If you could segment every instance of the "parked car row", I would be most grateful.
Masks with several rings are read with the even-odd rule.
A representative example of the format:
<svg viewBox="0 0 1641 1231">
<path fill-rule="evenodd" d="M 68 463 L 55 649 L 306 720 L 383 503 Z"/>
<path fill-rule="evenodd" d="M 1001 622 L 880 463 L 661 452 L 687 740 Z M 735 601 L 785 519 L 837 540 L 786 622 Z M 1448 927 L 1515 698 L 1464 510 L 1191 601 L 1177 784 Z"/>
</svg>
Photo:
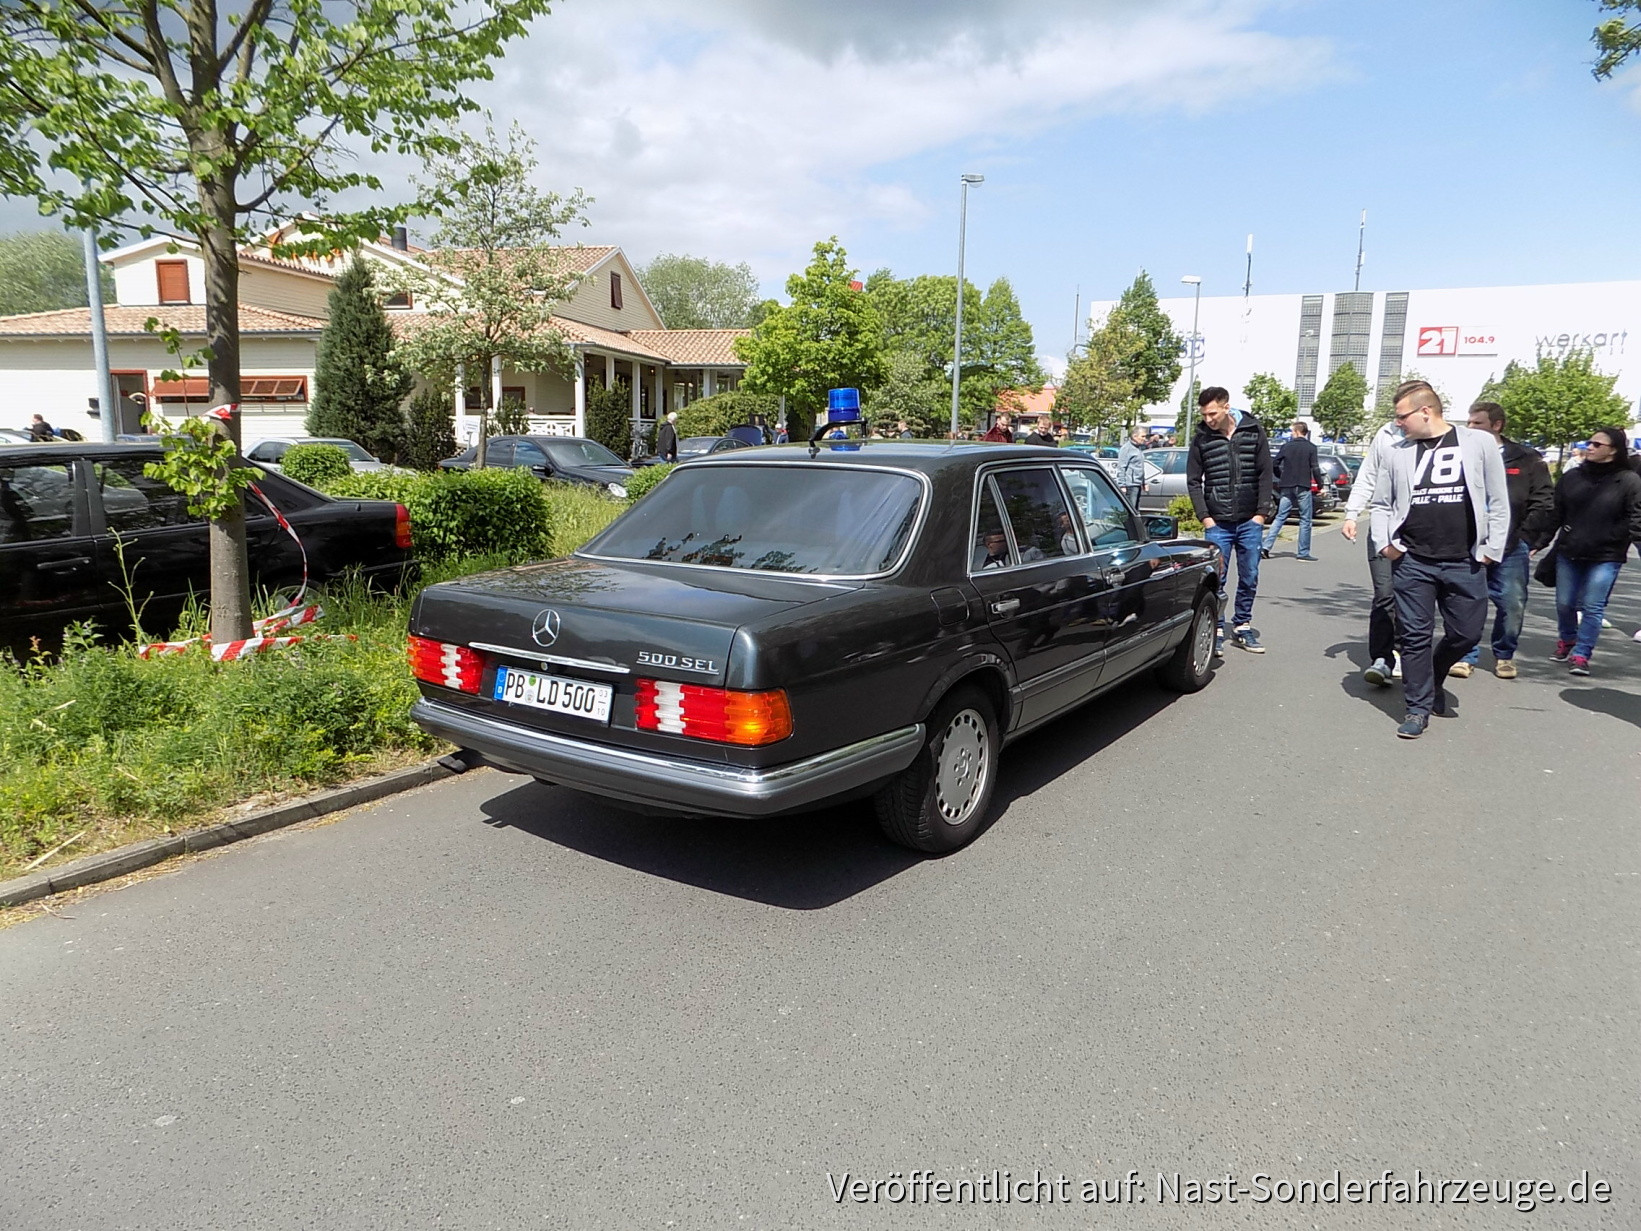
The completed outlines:
<svg viewBox="0 0 1641 1231">
<path fill-rule="evenodd" d="M 169 633 L 191 595 L 204 599 L 209 591 L 209 553 L 206 522 L 187 513 L 183 496 L 144 473 L 144 464 L 160 459 L 163 449 L 146 444 L 0 444 L 0 646 L 20 656 L 29 653 L 32 639 L 52 646 L 69 623 L 88 619 L 107 632 L 129 634 L 131 626 L 124 590 L 128 580 L 148 631 Z M 258 483 L 299 534 L 314 582 L 354 573 L 373 585 L 397 586 L 414 567 L 409 518 L 404 507 L 390 502 L 337 500 L 272 473 Z M 275 591 L 299 585 L 302 575 L 301 552 L 260 500 L 246 496 L 247 544 L 253 587 Z"/>
</svg>

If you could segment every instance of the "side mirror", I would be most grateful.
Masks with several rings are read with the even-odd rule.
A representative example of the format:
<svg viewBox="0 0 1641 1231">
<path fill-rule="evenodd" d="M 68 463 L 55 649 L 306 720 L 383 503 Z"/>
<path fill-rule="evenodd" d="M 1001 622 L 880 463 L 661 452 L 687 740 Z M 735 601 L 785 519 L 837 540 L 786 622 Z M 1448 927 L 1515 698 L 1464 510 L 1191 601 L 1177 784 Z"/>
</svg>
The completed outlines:
<svg viewBox="0 0 1641 1231">
<path fill-rule="evenodd" d="M 1171 516 L 1147 516 L 1144 521 L 1149 538 L 1163 540 L 1171 540 L 1180 538 L 1179 532 L 1178 519 Z"/>
</svg>

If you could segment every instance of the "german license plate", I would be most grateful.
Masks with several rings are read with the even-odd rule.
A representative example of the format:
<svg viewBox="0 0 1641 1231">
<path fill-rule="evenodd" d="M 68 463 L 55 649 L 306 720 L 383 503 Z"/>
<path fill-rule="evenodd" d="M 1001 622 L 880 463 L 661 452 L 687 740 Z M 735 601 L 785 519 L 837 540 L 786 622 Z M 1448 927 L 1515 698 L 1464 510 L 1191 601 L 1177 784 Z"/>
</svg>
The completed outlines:
<svg viewBox="0 0 1641 1231">
<path fill-rule="evenodd" d="M 494 687 L 494 700 L 536 708 L 602 723 L 608 723 L 614 688 L 608 685 L 531 672 L 503 666 L 497 669 Z"/>
</svg>

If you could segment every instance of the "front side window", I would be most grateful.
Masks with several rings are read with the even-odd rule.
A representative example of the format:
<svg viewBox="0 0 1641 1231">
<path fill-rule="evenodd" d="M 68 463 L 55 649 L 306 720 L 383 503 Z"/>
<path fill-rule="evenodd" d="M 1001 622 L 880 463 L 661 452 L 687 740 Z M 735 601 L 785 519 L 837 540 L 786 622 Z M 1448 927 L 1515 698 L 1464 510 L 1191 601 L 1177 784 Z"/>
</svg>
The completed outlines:
<svg viewBox="0 0 1641 1231">
<path fill-rule="evenodd" d="M 833 465 L 702 465 L 679 470 L 581 550 L 586 555 L 640 561 L 656 561 L 793 574 L 861 576 L 886 572 L 898 563 L 912 534 L 922 497 L 922 485 L 910 476 L 886 471 L 854 470 Z"/>
<path fill-rule="evenodd" d="M 1126 505 L 1117 494 L 1104 473 L 1094 468 L 1068 468 L 1063 472 L 1075 507 L 1085 528 L 1089 542 L 1097 549 L 1138 540 L 1137 528 Z"/>
<path fill-rule="evenodd" d="M 1003 509 L 1013 530 L 1013 535 L 1021 564 L 1079 554 L 1081 547 L 1071 513 L 1054 472 L 1049 466 L 997 471 L 993 477 Z"/>
<path fill-rule="evenodd" d="M 603 445 L 591 440 L 544 441 L 544 446 L 555 467 L 614 466 L 625 467 L 626 463 Z"/>
<path fill-rule="evenodd" d="M 69 537 L 73 534 L 73 489 L 67 464 L 0 466 L 0 543 L 26 542 Z"/>
<path fill-rule="evenodd" d="M 96 463 L 92 468 L 110 532 L 123 533 L 196 523 L 200 520 L 187 514 L 185 497 L 159 480 L 150 478 L 143 473 L 144 460 L 137 458 L 122 458 Z"/>
</svg>

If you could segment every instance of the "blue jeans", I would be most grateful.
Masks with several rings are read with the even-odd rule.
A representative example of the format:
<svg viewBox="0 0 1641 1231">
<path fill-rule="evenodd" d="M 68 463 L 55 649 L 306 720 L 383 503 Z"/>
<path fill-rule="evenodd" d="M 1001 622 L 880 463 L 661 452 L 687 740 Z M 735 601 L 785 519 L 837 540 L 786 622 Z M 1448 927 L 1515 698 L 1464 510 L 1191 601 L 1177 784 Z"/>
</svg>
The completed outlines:
<svg viewBox="0 0 1641 1231">
<path fill-rule="evenodd" d="M 1518 542 L 1516 548 L 1507 554 L 1502 561 L 1487 566 L 1488 593 L 1496 612 L 1492 633 L 1491 646 L 1495 659 L 1502 661 L 1513 659 L 1518 646 L 1527 604 L 1529 572 L 1529 550 L 1526 542 Z M 1479 661 L 1480 650 L 1479 646 L 1462 660 L 1473 665 Z"/>
<path fill-rule="evenodd" d="M 1218 548 L 1223 558 L 1223 568 L 1220 579 L 1219 604 L 1222 625 L 1226 602 L 1226 590 L 1233 552 L 1237 570 L 1237 583 L 1233 628 L 1250 623 L 1257 590 L 1263 527 L 1251 519 L 1232 524 L 1218 523 L 1204 529 L 1204 537 Z"/>
<path fill-rule="evenodd" d="M 1605 608 L 1622 565 L 1618 562 L 1573 560 L 1559 555 L 1556 565 L 1556 599 L 1559 640 L 1573 643 L 1572 656 L 1589 659 L 1600 632 Z"/>
<path fill-rule="evenodd" d="M 1262 546 L 1265 551 L 1271 550 L 1277 540 L 1280 531 L 1297 503 L 1300 517 L 1297 555 L 1310 556 L 1314 495 L 1308 487 L 1302 489 L 1282 489 L 1277 512 L 1275 518 L 1264 534 Z"/>
<path fill-rule="evenodd" d="M 1487 583 L 1483 565 L 1472 559 L 1453 561 L 1421 560 L 1405 553 L 1392 562 L 1393 583 L 1400 640 L 1404 696 L 1408 713 L 1430 714 L 1450 668 L 1480 642 L 1487 609 Z M 1440 642 L 1434 643 L 1435 619 L 1439 609 L 1445 634 Z"/>
</svg>

